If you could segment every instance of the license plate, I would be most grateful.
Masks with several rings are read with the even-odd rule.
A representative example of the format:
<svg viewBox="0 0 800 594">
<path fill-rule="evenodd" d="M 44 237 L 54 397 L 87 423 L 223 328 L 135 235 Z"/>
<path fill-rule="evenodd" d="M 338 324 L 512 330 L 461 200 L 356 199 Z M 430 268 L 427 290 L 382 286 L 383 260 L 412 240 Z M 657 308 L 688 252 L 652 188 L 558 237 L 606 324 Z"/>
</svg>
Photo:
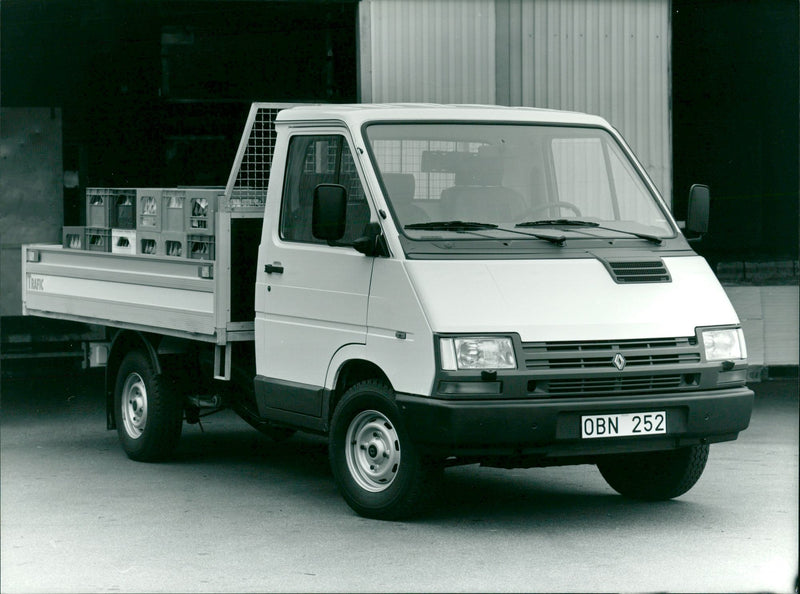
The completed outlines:
<svg viewBox="0 0 800 594">
<path fill-rule="evenodd" d="M 647 435 L 665 434 L 667 430 L 666 412 L 662 411 L 652 412 L 594 415 L 581 416 L 581 435 L 583 439 L 600 438 L 606 438 Z"/>
</svg>

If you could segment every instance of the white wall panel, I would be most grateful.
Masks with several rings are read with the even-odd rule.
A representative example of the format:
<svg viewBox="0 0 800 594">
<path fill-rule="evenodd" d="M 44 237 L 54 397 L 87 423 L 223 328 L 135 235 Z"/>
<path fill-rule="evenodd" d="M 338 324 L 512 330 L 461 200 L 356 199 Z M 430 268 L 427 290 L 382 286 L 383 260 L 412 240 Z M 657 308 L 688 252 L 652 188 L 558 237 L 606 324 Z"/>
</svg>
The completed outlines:
<svg viewBox="0 0 800 594">
<path fill-rule="evenodd" d="M 507 64 L 498 61 L 498 103 L 580 111 L 598 114 L 609 120 L 626 138 L 669 203 L 671 199 L 670 50 L 670 9 L 668 0 L 498 0 L 497 36 L 498 54 L 504 57 L 507 46 Z"/>
<path fill-rule="evenodd" d="M 361 64 L 361 101 L 386 102 L 495 103 L 495 33 L 494 0 L 364 0 L 361 4 Z M 367 59 L 363 56 L 366 46 L 370 51 Z M 362 18 L 365 13 L 370 14 L 368 19 Z"/>
<path fill-rule="evenodd" d="M 361 101 L 387 102 L 404 101 L 505 104 L 581 111 L 604 116 L 625 136 L 669 204 L 671 200 L 670 37 L 670 0 L 362 0 L 360 5 Z"/>
</svg>

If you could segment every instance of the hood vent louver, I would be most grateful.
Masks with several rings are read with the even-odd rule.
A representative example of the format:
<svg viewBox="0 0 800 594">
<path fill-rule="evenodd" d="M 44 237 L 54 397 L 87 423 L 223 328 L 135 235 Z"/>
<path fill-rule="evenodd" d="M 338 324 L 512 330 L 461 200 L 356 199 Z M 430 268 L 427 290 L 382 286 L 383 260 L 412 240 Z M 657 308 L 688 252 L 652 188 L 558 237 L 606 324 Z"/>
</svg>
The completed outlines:
<svg viewBox="0 0 800 594">
<path fill-rule="evenodd" d="M 609 260 L 601 259 L 616 283 L 621 284 L 652 283 L 666 283 L 671 282 L 671 277 L 667 268 L 663 261 L 659 258 L 657 259 L 639 260 Z"/>
</svg>

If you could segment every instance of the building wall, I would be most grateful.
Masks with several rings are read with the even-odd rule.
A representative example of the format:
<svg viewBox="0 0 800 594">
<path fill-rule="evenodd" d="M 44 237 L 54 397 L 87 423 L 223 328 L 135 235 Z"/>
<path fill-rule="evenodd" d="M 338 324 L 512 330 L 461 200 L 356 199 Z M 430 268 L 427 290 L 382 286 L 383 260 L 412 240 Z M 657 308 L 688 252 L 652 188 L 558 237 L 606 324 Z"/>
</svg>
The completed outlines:
<svg viewBox="0 0 800 594">
<path fill-rule="evenodd" d="M 671 204 L 670 55 L 670 11 L 667 0 L 366 0 L 361 3 L 362 100 L 379 102 L 408 101 L 503 104 L 581 111 L 602 115 L 626 137 L 666 199 Z"/>
<path fill-rule="evenodd" d="M 671 195 L 670 100 L 670 22 L 669 2 L 660 0 L 497 0 L 497 33 L 498 56 L 501 48 L 507 48 L 507 60 L 498 58 L 498 103 L 570 110 L 599 114 L 609 120 L 629 142 L 669 203 Z"/>
<path fill-rule="evenodd" d="M 0 237 L 1 246 L 0 273 L 0 316 L 21 315 L 21 244 L 37 242 L 60 243 L 63 214 L 62 120 L 60 109 L 40 108 L 1 108 L 0 113 Z"/>
<path fill-rule="evenodd" d="M 495 104 L 495 4 L 494 0 L 363 0 L 360 4 L 361 102 L 418 102 Z"/>
</svg>

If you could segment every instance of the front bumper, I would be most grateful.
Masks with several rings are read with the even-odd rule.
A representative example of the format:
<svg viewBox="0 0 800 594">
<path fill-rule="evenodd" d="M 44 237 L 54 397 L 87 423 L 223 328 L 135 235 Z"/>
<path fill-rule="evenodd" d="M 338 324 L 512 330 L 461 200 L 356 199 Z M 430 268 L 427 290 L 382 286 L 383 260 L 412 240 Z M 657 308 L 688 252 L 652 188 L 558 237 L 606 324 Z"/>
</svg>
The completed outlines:
<svg viewBox="0 0 800 594">
<path fill-rule="evenodd" d="M 723 389 L 660 394 L 546 399 L 480 399 L 458 400 L 397 394 L 397 401 L 412 439 L 426 449 L 445 456 L 513 456 L 528 455 L 556 458 L 667 449 L 700 443 L 709 443 L 736 439 L 738 433 L 748 427 L 752 410 L 754 393 L 745 386 Z M 581 415 L 645 412 L 667 411 L 667 434 L 641 437 L 622 437 L 586 440 L 581 438 Z"/>
</svg>

